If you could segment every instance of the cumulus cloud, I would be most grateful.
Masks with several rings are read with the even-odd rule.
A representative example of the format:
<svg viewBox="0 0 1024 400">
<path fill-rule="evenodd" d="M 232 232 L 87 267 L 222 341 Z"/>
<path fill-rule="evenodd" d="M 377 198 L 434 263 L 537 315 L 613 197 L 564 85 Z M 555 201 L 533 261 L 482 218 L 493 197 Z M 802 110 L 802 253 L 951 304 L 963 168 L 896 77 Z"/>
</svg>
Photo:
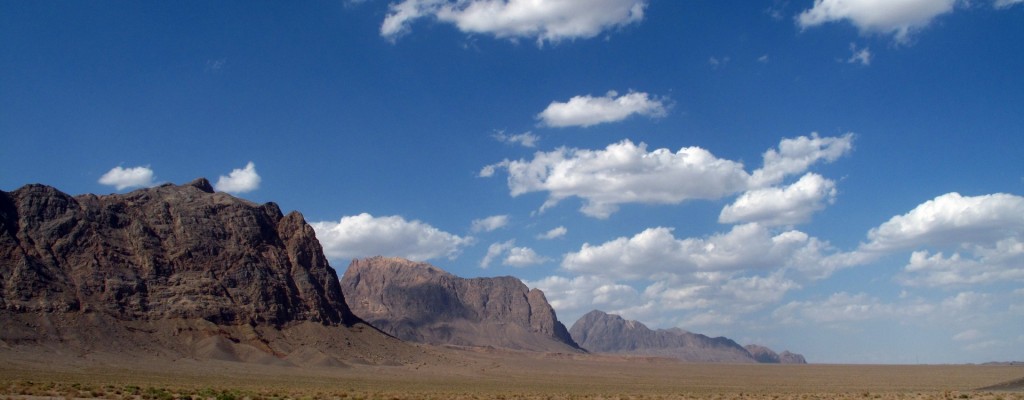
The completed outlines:
<svg viewBox="0 0 1024 400">
<path fill-rule="evenodd" d="M 599 124 L 621 121 L 633 115 L 640 115 L 650 117 L 664 117 L 667 113 L 667 108 L 663 101 L 642 92 L 632 92 L 619 96 L 617 92 L 611 91 L 602 97 L 584 96 L 574 96 L 567 102 L 552 102 L 537 117 L 543 125 L 551 127 L 567 127 L 574 126 L 587 127 Z"/>
<path fill-rule="evenodd" d="M 813 164 L 821 161 L 830 162 L 852 150 L 853 134 L 837 137 L 823 137 L 813 134 L 809 136 L 780 140 L 779 148 L 764 152 L 764 166 L 750 174 L 745 171 L 742 163 L 716 157 L 709 151 L 699 147 L 686 147 L 674 152 L 664 148 L 648 151 L 645 143 L 635 144 L 627 139 L 600 150 L 561 148 L 548 152 L 536 152 L 532 160 L 505 160 L 482 168 L 478 176 L 491 177 L 500 169 L 508 170 L 507 184 L 513 197 L 532 192 L 548 192 L 548 197 L 540 210 L 545 210 L 570 197 L 578 197 L 586 201 L 581 210 L 586 215 L 597 218 L 608 218 L 622 204 L 634 203 L 651 204 L 676 204 L 695 199 L 713 200 L 745 191 L 778 184 L 787 176 L 802 173 Z"/>
<path fill-rule="evenodd" d="M 974 246 L 969 256 L 963 256 L 958 252 L 947 257 L 941 252 L 931 254 L 927 251 L 916 251 L 912 253 L 909 263 L 904 267 L 904 273 L 897 279 L 900 283 L 910 286 L 927 286 L 931 287 L 960 286 L 1009 282 L 1024 282 L 1024 243 L 1017 238 L 1008 238 L 997 242 L 993 247 Z"/>
<path fill-rule="evenodd" d="M 412 22 L 422 18 L 432 18 L 438 21 L 455 25 L 460 31 L 470 34 L 487 34 L 498 38 L 519 39 L 535 39 L 539 44 L 577 38 L 592 38 L 606 31 L 639 22 L 643 19 L 647 0 L 552 0 L 544 1 L 522 0 L 404 0 L 391 4 L 379 31 L 382 36 L 393 41 L 410 31 Z"/>
<path fill-rule="evenodd" d="M 509 221 L 509 215 L 496 215 L 480 219 L 476 219 L 471 222 L 471 231 L 475 233 L 478 232 L 490 232 L 506 226 Z"/>
<path fill-rule="evenodd" d="M 563 237 L 567 233 L 567 229 L 563 226 L 559 226 L 537 236 L 538 239 L 547 240 L 551 240 Z"/>
<path fill-rule="evenodd" d="M 593 309 L 599 309 L 631 319 L 639 320 L 654 326 L 720 326 L 734 320 L 738 315 L 760 310 L 782 299 L 787 292 L 799 288 L 799 284 L 778 274 L 765 276 L 740 276 L 714 281 L 704 281 L 684 283 L 669 283 L 665 281 L 647 282 L 639 290 L 630 285 L 603 276 L 583 275 L 570 278 L 561 276 L 549 276 L 536 281 L 524 282 L 529 286 L 542 290 L 553 307 L 557 309 L 560 317 L 572 320 Z M 716 318 L 708 319 L 713 314 Z"/>
<path fill-rule="evenodd" d="M 617 279 L 632 280 L 640 279 L 661 280 L 668 276 L 677 281 L 707 280 L 713 277 L 727 277 L 733 271 L 789 268 L 811 278 L 821 278 L 840 268 L 857 264 L 859 260 L 845 258 L 843 254 L 835 251 L 825 242 L 799 231 L 793 230 L 775 234 L 762 225 L 751 223 L 732 227 L 731 231 L 702 238 L 676 238 L 670 228 L 660 227 L 647 229 L 631 237 L 621 237 L 596 246 L 586 243 L 576 252 L 567 253 L 562 260 L 562 267 L 568 271 L 606 276 Z"/>
<path fill-rule="evenodd" d="M 763 167 L 753 172 L 750 185 L 755 188 L 778 184 L 787 176 L 801 173 L 805 171 L 812 165 L 822 161 L 831 163 L 852 151 L 855 134 L 849 133 L 836 137 L 820 137 L 817 133 L 813 133 L 809 136 L 802 136 L 794 138 L 785 138 L 780 141 L 777 149 L 770 149 L 763 154 Z"/>
<path fill-rule="evenodd" d="M 906 42 L 912 33 L 928 26 L 934 18 L 953 11 L 958 0 L 815 0 L 813 7 L 800 13 L 796 19 L 798 25 L 804 29 L 835 21 L 848 20 L 863 33 L 892 34 L 898 42 Z"/>
<path fill-rule="evenodd" d="M 217 191 L 235 194 L 249 192 L 258 189 L 261 179 L 256 170 L 254 163 L 250 161 L 244 168 L 236 169 L 232 170 L 228 176 L 220 175 L 214 187 Z"/>
<path fill-rule="evenodd" d="M 826 203 L 832 203 L 836 195 L 835 182 L 813 173 L 807 173 L 801 179 L 785 188 L 779 188 L 775 187 L 751 190 L 742 194 L 731 204 L 726 206 L 720 213 L 719 223 L 757 222 L 769 226 L 793 225 L 809 221 L 812 214 L 823 209 Z"/>
<path fill-rule="evenodd" d="M 619 284 L 605 278 L 584 275 L 571 278 L 560 276 L 549 276 L 536 281 L 524 281 L 528 287 L 537 288 L 543 291 L 550 304 L 557 310 L 561 318 L 570 321 L 576 316 L 595 308 L 611 311 L 634 306 L 641 302 L 640 293 L 629 285 Z"/>
<path fill-rule="evenodd" d="M 154 171 L 147 166 L 142 166 L 126 168 L 119 166 L 113 168 L 100 177 L 98 183 L 109 186 L 113 186 L 118 190 L 137 187 L 150 187 L 155 185 L 154 178 Z"/>
<path fill-rule="evenodd" d="M 514 267 L 523 267 L 540 264 L 550 261 L 549 258 L 537 254 L 533 249 L 526 247 L 514 247 L 508 250 L 508 254 L 501 264 Z"/>
<path fill-rule="evenodd" d="M 498 131 L 491 136 L 500 142 L 508 144 L 516 144 L 530 148 L 536 147 L 536 143 L 540 138 L 531 132 L 526 132 L 519 134 L 510 135 L 506 134 L 502 131 Z"/>
<path fill-rule="evenodd" d="M 374 217 L 366 212 L 358 215 L 342 217 L 338 222 L 328 221 L 311 223 L 327 257 L 333 260 L 346 261 L 352 259 L 381 255 L 401 257 L 417 261 L 424 261 L 444 257 L 451 259 L 456 259 L 464 248 L 474 243 L 473 237 L 461 237 L 438 229 L 430 225 L 417 220 L 409 221 L 399 216 Z"/>
<path fill-rule="evenodd" d="M 887 251 L 899 249 L 909 249 L 925 246 L 942 246 L 972 244 L 991 244 L 1009 237 L 1020 238 L 1024 231 L 1024 197 L 1001 193 L 977 196 L 963 196 L 958 193 L 947 193 L 919 205 L 906 214 L 895 216 L 886 222 L 868 232 L 869 243 L 861 247 L 869 251 Z"/>
<path fill-rule="evenodd" d="M 484 169 L 480 176 L 493 175 L 495 168 L 506 168 L 509 174 L 508 183 L 512 196 L 541 191 L 548 191 L 548 198 L 541 210 L 554 206 L 565 198 L 575 196 L 585 199 L 586 203 L 581 210 L 584 214 L 599 218 L 606 218 L 616 211 L 619 204 L 630 203 L 676 204 L 689 199 L 716 199 L 739 191 L 746 187 L 748 177 L 740 163 L 717 158 L 706 150 L 696 147 L 683 148 L 674 153 L 664 148 L 648 152 L 645 143 L 636 144 L 627 140 L 607 146 L 604 150 L 590 150 L 562 148 L 549 152 L 537 152 L 532 160 L 506 161 Z"/>
<path fill-rule="evenodd" d="M 519 247 L 515 246 L 515 239 L 502 242 L 497 242 L 490 245 L 484 257 L 480 263 L 480 268 L 488 268 L 494 260 L 503 256 L 502 265 L 516 267 L 524 267 L 539 264 L 549 261 L 551 259 L 539 255 L 532 249 L 525 247 Z"/>
</svg>

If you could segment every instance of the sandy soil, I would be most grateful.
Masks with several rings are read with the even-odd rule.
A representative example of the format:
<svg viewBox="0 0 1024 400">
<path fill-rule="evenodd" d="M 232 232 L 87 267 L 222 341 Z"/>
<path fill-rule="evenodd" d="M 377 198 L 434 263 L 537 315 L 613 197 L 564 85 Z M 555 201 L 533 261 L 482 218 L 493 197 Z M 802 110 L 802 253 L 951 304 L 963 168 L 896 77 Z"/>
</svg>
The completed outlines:
<svg viewBox="0 0 1024 400">
<path fill-rule="evenodd" d="M 963 399 L 1024 400 L 1024 366 L 943 365 L 925 366 L 710 364 L 686 364 L 669 359 L 552 353 L 534 353 L 487 349 L 416 346 L 420 353 L 401 362 L 363 363 L 336 363 L 332 365 L 296 366 L 278 362 L 239 362 L 182 358 L 171 361 L 156 355 L 135 354 L 129 357 L 111 353 L 72 354 L 21 348 L 0 348 L 0 398 L 153 398 L 327 398 L 350 399 L 500 399 L 523 398 L 548 399 L 813 399 L 839 398 L 878 399 Z"/>
</svg>

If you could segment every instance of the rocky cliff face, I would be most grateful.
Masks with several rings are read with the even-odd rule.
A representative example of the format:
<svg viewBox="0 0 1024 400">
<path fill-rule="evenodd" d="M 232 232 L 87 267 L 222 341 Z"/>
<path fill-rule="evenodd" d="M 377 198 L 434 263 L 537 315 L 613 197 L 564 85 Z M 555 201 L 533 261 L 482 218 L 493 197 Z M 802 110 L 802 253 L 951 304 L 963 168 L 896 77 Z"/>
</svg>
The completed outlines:
<svg viewBox="0 0 1024 400">
<path fill-rule="evenodd" d="M 151 337 L 139 338 L 138 346 L 147 346 L 147 341 L 189 351 L 213 336 L 225 341 L 217 349 L 248 343 L 278 357 L 290 349 L 273 343 L 275 337 L 289 336 L 280 329 L 306 324 L 346 329 L 362 322 L 348 309 L 336 273 L 329 265 L 311 228 L 297 211 L 284 216 L 275 203 L 258 205 L 223 193 L 215 193 L 207 180 L 199 179 L 184 186 L 166 185 L 125 194 L 71 196 L 44 185 L 28 185 L 9 193 L 0 191 L 0 319 L 4 322 L 0 340 L 7 343 L 76 341 L 94 327 L 113 336 L 149 332 Z"/>
<path fill-rule="evenodd" d="M 536 289 L 530 290 L 520 281 L 512 277 L 462 279 L 426 263 L 417 263 L 397 258 L 375 257 L 352 261 L 342 279 L 342 287 L 355 314 L 376 327 L 401 339 L 423 343 L 471 346 L 487 346 L 536 351 L 579 351 L 563 324 L 559 322 L 542 292 Z"/>
<path fill-rule="evenodd" d="M 651 330 L 640 322 L 624 319 L 617 315 L 608 314 L 598 310 L 594 310 L 580 318 L 569 331 L 573 338 L 584 349 L 594 352 L 665 356 L 693 362 L 779 362 L 780 356 L 769 349 L 759 346 L 753 346 L 759 352 L 755 354 L 750 351 L 751 346 L 744 348 L 732 340 L 724 337 L 711 338 L 704 335 L 688 332 L 678 328 Z M 788 360 L 793 359 L 791 353 L 786 352 Z M 775 361 L 769 360 L 773 355 Z"/>
</svg>

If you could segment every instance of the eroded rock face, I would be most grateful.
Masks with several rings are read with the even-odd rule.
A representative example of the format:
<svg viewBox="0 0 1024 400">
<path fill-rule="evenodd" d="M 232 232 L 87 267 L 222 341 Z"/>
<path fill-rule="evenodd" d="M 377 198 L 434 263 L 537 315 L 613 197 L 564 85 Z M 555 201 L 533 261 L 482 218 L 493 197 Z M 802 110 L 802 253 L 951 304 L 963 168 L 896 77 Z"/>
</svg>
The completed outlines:
<svg viewBox="0 0 1024 400">
<path fill-rule="evenodd" d="M 518 279 L 510 277 L 463 279 L 426 263 L 418 263 L 398 258 L 375 257 L 352 261 L 342 279 L 342 287 L 355 314 L 372 325 L 401 339 L 423 343 L 471 346 L 487 346 L 536 351 L 578 351 L 578 347 L 564 326 L 557 318 L 542 292 L 536 289 L 530 290 Z"/>
<path fill-rule="evenodd" d="M 166 185 L 125 194 L 71 196 L 44 185 L 28 185 L 9 193 L 0 191 L 0 310 L 16 313 L 99 313 L 120 320 L 200 319 L 223 325 L 281 326 L 304 320 L 325 324 L 351 324 L 358 321 L 347 307 L 335 272 L 329 265 L 312 229 L 296 211 L 285 216 L 274 202 L 259 205 L 221 193 L 215 193 L 207 180 L 199 179 L 184 186 Z"/>
<path fill-rule="evenodd" d="M 744 348 L 732 340 L 724 337 L 713 338 L 700 334 L 688 332 L 679 328 L 652 330 L 638 321 L 626 320 L 619 316 L 594 310 L 580 318 L 573 326 L 570 331 L 573 338 L 583 348 L 592 352 L 664 356 L 692 362 L 773 362 L 778 363 L 780 356 L 769 349 L 759 346 L 755 346 L 759 352 L 755 354 L 750 352 L 751 346 Z"/>
</svg>

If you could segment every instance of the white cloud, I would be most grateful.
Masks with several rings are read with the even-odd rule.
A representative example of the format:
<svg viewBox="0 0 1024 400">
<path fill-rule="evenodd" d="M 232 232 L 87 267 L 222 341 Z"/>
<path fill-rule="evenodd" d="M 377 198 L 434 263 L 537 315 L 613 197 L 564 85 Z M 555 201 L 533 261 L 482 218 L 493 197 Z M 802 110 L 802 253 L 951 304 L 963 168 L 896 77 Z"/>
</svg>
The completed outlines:
<svg viewBox="0 0 1024 400">
<path fill-rule="evenodd" d="M 113 168 L 100 177 L 98 183 L 105 185 L 112 186 L 119 190 L 136 187 L 150 187 L 155 185 L 154 178 L 154 171 L 147 166 L 142 166 L 127 168 L 119 166 Z"/>
<path fill-rule="evenodd" d="M 509 215 L 496 215 L 480 219 L 476 219 L 471 222 L 471 231 L 475 233 L 478 232 L 490 232 L 506 226 L 509 221 Z"/>
<path fill-rule="evenodd" d="M 518 144 L 524 147 L 532 148 L 535 147 L 540 138 L 530 132 L 525 132 L 520 134 L 508 135 L 502 131 L 498 131 L 491 136 L 500 142 L 510 144 Z"/>
<path fill-rule="evenodd" d="M 1024 232 L 1024 197 L 1001 193 L 969 197 L 962 196 L 958 193 L 947 193 L 919 205 L 906 214 L 893 217 L 888 221 L 868 231 L 870 242 L 861 247 L 869 251 L 886 251 L 916 248 L 922 246 L 942 246 L 972 244 L 993 244 L 998 241 L 1010 237 L 1019 238 Z"/>
<path fill-rule="evenodd" d="M 803 28 L 813 27 L 829 22 L 847 20 L 853 24 L 863 33 L 892 34 L 898 42 L 907 42 L 910 34 L 927 26 L 936 16 L 952 12 L 958 0 L 815 0 L 813 7 L 801 13 L 797 18 L 797 24 Z"/>
<path fill-rule="evenodd" d="M 503 242 L 497 242 L 490 245 L 484 257 L 480 263 L 480 268 L 488 268 L 495 259 L 505 256 L 501 265 L 517 267 L 524 267 L 539 264 L 549 261 L 551 259 L 539 255 L 532 249 L 525 247 L 516 247 L 514 239 Z"/>
<path fill-rule="evenodd" d="M 857 264 L 860 260 L 851 260 L 836 252 L 826 243 L 795 230 L 774 234 L 758 223 L 733 226 L 730 231 L 705 238 L 693 238 L 677 239 L 670 228 L 660 227 L 647 229 L 629 238 L 621 237 L 599 245 L 584 244 L 579 251 L 568 253 L 563 257 L 562 266 L 566 271 L 604 276 L 616 279 L 633 280 L 641 279 L 660 280 L 670 277 L 675 281 L 715 281 L 727 278 L 737 271 L 787 268 L 813 279 L 823 278 L 837 269 Z"/>
<path fill-rule="evenodd" d="M 537 236 L 538 239 L 547 240 L 551 240 L 562 237 L 567 234 L 567 229 L 563 226 L 559 226 Z"/>
<path fill-rule="evenodd" d="M 634 203 L 653 204 L 676 204 L 693 199 L 717 199 L 744 191 L 778 184 L 787 176 L 803 172 L 813 164 L 821 161 L 832 162 L 852 149 L 853 134 L 847 134 L 840 137 L 821 137 L 814 135 L 781 140 L 778 149 L 771 149 L 764 153 L 764 166 L 749 175 L 739 162 L 718 158 L 708 151 L 699 147 L 685 147 L 674 153 L 665 148 L 648 151 L 645 143 L 635 144 L 628 140 L 609 145 L 602 150 L 560 148 L 550 152 L 536 152 L 532 160 L 506 160 L 482 168 L 478 176 L 490 177 L 500 168 L 509 171 L 508 185 L 512 196 L 544 191 L 548 192 L 548 198 L 540 210 L 549 208 L 570 197 L 579 197 L 586 201 L 580 211 L 591 217 L 606 218 L 616 211 L 620 204 Z"/>
<path fill-rule="evenodd" d="M 516 267 L 523 267 L 540 264 L 550 261 L 550 259 L 546 257 L 538 255 L 533 249 L 525 247 L 514 247 L 508 250 L 508 255 L 502 263 L 504 265 Z"/>
<path fill-rule="evenodd" d="M 734 321 L 739 315 L 763 309 L 772 303 L 780 300 L 788 291 L 799 288 L 798 284 L 777 273 L 769 276 L 740 276 L 713 282 L 671 283 L 664 281 L 646 281 L 646 286 L 640 291 L 631 286 L 606 277 L 590 275 L 582 275 L 571 278 L 559 276 L 551 276 L 535 281 L 524 282 L 529 286 L 541 289 L 561 317 L 568 321 L 572 321 L 592 309 L 598 309 L 630 319 L 640 320 L 651 326 L 719 326 L 728 321 Z M 717 321 L 710 321 L 705 318 L 713 314 L 718 316 Z"/>
<path fill-rule="evenodd" d="M 1014 5 L 1024 3 L 1024 0 L 996 0 L 994 3 L 994 7 L 1000 9 L 1002 9 L 1010 7 Z"/>
<path fill-rule="evenodd" d="M 1024 281 L 1024 244 L 1016 238 L 1010 238 L 999 241 L 992 248 L 973 246 L 973 258 L 956 253 L 947 258 L 940 252 L 930 256 L 928 251 L 916 251 L 912 253 L 909 263 L 904 269 L 904 274 L 898 278 L 901 283 L 911 286 L 928 286 L 932 287 L 989 284 L 1003 282 Z"/>
<path fill-rule="evenodd" d="M 567 102 L 552 102 L 537 117 L 545 126 L 556 127 L 563 127 L 576 126 L 587 127 L 599 124 L 621 121 L 633 115 L 639 115 L 651 117 L 664 117 L 667 113 L 667 108 L 663 101 L 642 92 L 633 92 L 620 96 L 614 91 L 610 91 L 604 97 L 582 96 L 574 96 Z"/>
<path fill-rule="evenodd" d="M 763 154 L 763 167 L 753 172 L 751 186 L 755 188 L 778 184 L 787 176 L 804 172 L 812 165 L 821 161 L 832 162 L 853 150 L 854 133 L 848 133 L 838 137 L 821 137 L 816 133 L 812 133 L 810 137 L 804 136 L 793 138 L 785 138 L 781 140 L 777 149 L 770 149 Z"/>
<path fill-rule="evenodd" d="M 217 191 L 235 194 L 249 192 L 258 189 L 261 179 L 256 170 L 254 163 L 250 161 L 244 168 L 236 169 L 232 170 L 228 176 L 220 175 L 214 187 Z"/>
<path fill-rule="evenodd" d="M 852 54 L 850 58 L 847 59 L 846 63 L 858 63 L 864 66 L 869 66 L 871 61 L 872 55 L 869 48 L 867 47 L 860 49 L 854 43 L 850 43 L 850 49 Z"/>
<path fill-rule="evenodd" d="M 327 257 L 333 260 L 346 261 L 355 258 L 360 258 L 380 255 L 401 257 L 417 261 L 423 261 L 443 257 L 454 259 L 460 254 L 463 248 L 474 243 L 473 237 L 462 237 L 442 231 L 418 220 L 408 221 L 399 216 L 374 217 L 366 212 L 358 215 L 342 217 L 339 222 L 327 221 L 311 223 Z"/>
<path fill-rule="evenodd" d="M 581 212 L 592 217 L 607 218 L 623 203 L 677 204 L 688 199 L 716 199 L 745 189 L 749 177 L 739 163 L 717 158 L 709 152 L 698 147 L 683 148 L 674 154 L 665 148 L 648 152 L 645 143 L 637 145 L 628 140 L 607 146 L 604 150 L 559 149 L 549 152 L 537 152 L 532 160 L 507 161 L 487 167 L 481 171 L 481 176 L 492 176 L 495 168 L 506 168 L 509 173 L 508 183 L 512 197 L 539 191 L 547 191 L 550 195 L 541 210 L 555 205 L 563 199 L 574 196 L 587 200 Z"/>
<path fill-rule="evenodd" d="M 826 203 L 833 203 L 836 193 L 834 182 L 812 173 L 807 173 L 800 180 L 785 188 L 769 188 L 757 189 L 746 192 L 740 196 L 731 204 L 724 207 L 719 216 L 719 223 L 756 222 L 769 226 L 792 225 L 807 222 L 813 213 L 824 209 Z"/>
<path fill-rule="evenodd" d="M 770 55 L 765 54 L 759 57 L 758 57 L 757 61 L 761 63 L 768 63 L 770 59 L 769 56 Z"/>
<path fill-rule="evenodd" d="M 549 276 L 536 281 L 524 281 L 528 287 L 542 290 L 549 302 L 558 312 L 560 317 L 567 321 L 573 321 L 579 316 L 599 306 L 608 311 L 634 306 L 641 300 L 638 292 L 630 286 L 616 283 L 608 279 L 591 276 L 579 276 L 572 278 L 557 276 Z"/>
<path fill-rule="evenodd" d="M 492 243 L 489 247 L 484 257 L 479 264 L 481 268 L 488 268 L 494 259 L 499 257 L 513 247 L 515 243 L 514 239 L 509 241 Z"/>
<path fill-rule="evenodd" d="M 592 38 L 608 30 L 639 22 L 643 19 L 646 0 L 550 0 L 546 1 L 524 0 L 404 0 L 391 4 L 387 15 L 380 28 L 381 35 L 393 41 L 410 30 L 410 25 L 417 19 L 430 17 L 442 22 L 454 24 L 460 31 L 470 34 L 486 34 L 501 38 L 517 39 L 522 38 L 535 39 L 539 44 L 577 38 Z"/>
</svg>

